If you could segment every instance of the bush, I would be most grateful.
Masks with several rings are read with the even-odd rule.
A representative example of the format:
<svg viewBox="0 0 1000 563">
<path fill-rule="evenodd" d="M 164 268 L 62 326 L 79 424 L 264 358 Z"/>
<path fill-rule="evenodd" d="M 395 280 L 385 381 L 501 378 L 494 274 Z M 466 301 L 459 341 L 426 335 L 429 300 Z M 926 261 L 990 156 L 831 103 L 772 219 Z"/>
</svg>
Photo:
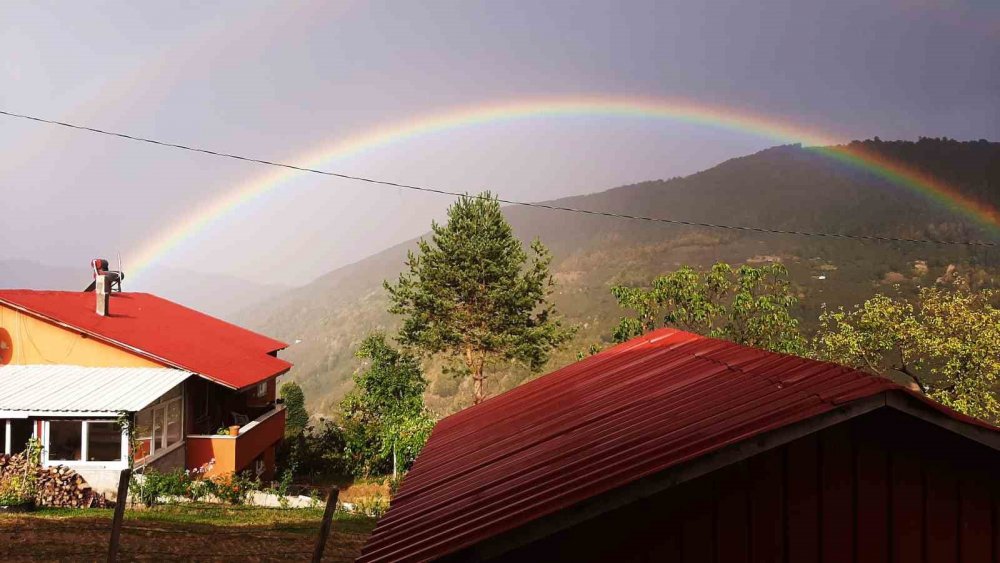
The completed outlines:
<svg viewBox="0 0 1000 563">
<path fill-rule="evenodd" d="M 359 498 L 354 504 L 354 508 L 355 512 L 368 516 L 372 518 L 379 519 L 388 511 L 389 505 L 389 501 L 379 493 L 372 496 Z"/>
<path fill-rule="evenodd" d="M 229 474 L 206 479 L 198 473 L 178 469 L 168 472 L 161 472 L 151 468 L 144 471 L 142 480 L 132 481 L 133 493 L 143 505 L 150 507 L 155 506 L 165 499 L 169 501 L 183 498 L 196 502 L 212 494 L 219 500 L 233 504 L 244 504 L 252 491 L 261 489 L 260 481 L 245 476 Z"/>
<path fill-rule="evenodd" d="M 310 479 L 340 477 L 351 474 L 346 468 L 344 458 L 345 442 L 343 431 L 331 421 L 321 421 L 318 425 L 307 428 L 303 434 L 282 443 L 277 452 L 277 465 L 281 470 L 282 480 L 288 479 L 289 483 L 293 477 L 305 477 Z"/>
<path fill-rule="evenodd" d="M 28 482 L 28 478 L 22 474 L 16 473 L 13 473 L 0 476 L 0 506 L 18 505 L 33 500 L 35 495 L 33 488 Z"/>
<path fill-rule="evenodd" d="M 261 490 L 261 484 L 259 480 L 255 478 L 251 478 L 246 474 L 230 474 L 214 477 L 206 481 L 206 491 L 222 501 L 235 505 L 241 505 L 246 503 L 253 491 Z"/>
<path fill-rule="evenodd" d="M 163 497 L 185 498 L 194 490 L 200 488 L 194 485 L 194 479 L 189 472 L 179 469 L 168 472 L 161 472 L 154 469 L 146 469 L 142 474 L 142 480 L 135 479 L 132 486 L 138 489 L 137 497 L 142 504 L 148 507 L 158 504 Z"/>
<path fill-rule="evenodd" d="M 16 505 L 33 501 L 36 497 L 38 476 L 37 471 L 40 462 L 41 448 L 39 442 L 33 437 L 28 443 L 24 452 L 9 457 L 0 472 L 0 505 Z"/>
</svg>

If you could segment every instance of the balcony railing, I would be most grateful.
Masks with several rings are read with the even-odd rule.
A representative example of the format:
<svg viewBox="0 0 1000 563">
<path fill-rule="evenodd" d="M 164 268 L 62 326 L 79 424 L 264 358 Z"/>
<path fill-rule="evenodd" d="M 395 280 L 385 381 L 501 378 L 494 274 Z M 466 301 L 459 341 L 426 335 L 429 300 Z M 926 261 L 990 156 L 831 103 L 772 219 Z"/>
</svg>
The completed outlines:
<svg viewBox="0 0 1000 563">
<path fill-rule="evenodd" d="M 241 471 L 248 468 L 252 462 L 262 454 L 266 454 L 269 447 L 280 441 L 284 434 L 286 412 L 284 405 L 276 405 L 274 409 L 268 411 L 249 423 L 241 427 L 237 435 L 190 435 L 186 437 L 187 449 L 187 465 L 189 469 L 207 468 L 206 477 Z M 264 461 L 273 466 L 273 459 Z"/>
</svg>

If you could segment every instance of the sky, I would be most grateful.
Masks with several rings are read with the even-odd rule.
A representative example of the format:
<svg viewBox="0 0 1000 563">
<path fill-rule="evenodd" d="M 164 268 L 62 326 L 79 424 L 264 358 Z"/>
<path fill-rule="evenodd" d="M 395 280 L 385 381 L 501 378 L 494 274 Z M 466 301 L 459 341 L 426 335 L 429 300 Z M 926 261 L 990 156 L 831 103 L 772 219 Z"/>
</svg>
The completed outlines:
<svg viewBox="0 0 1000 563">
<path fill-rule="evenodd" d="M 539 200 L 592 192 L 639 181 L 685 175 L 776 144 L 774 139 L 718 127 L 631 117 L 542 117 L 438 131 L 325 162 L 304 162 L 304 156 L 366 132 L 456 109 L 550 97 L 600 96 L 683 99 L 777 118 L 834 139 L 913 139 L 923 136 L 1000 140 L 1000 2 L 915 0 L 613 1 L 453 1 L 418 2 L 0 2 L 0 109 L 227 152 L 461 192 L 490 189 L 512 199 Z M 149 254 L 150 245 L 222 196 L 275 172 L 260 165 L 215 158 L 0 116 L 0 259 L 27 259 L 54 266 L 87 266 L 91 257 L 121 254 L 125 262 Z M 301 173 L 157 254 L 146 269 L 195 269 L 294 286 L 424 232 L 444 214 L 450 199 Z"/>
</svg>

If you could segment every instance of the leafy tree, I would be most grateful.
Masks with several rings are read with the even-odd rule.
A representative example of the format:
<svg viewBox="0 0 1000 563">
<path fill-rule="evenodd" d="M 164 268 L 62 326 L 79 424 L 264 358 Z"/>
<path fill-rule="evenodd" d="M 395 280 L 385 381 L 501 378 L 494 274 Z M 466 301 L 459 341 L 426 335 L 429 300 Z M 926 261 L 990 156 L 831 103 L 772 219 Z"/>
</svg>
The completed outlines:
<svg viewBox="0 0 1000 563">
<path fill-rule="evenodd" d="M 552 350 L 566 341 L 573 334 L 556 317 L 555 309 L 548 299 L 554 284 L 549 268 L 551 256 L 538 239 L 531 243 L 531 260 L 504 217 L 496 197 L 489 192 L 476 196 L 463 196 L 449 208 L 447 225 L 433 223 L 431 239 L 418 241 L 418 254 L 409 252 L 405 271 L 395 285 L 385 282 L 391 301 L 390 312 L 405 316 L 398 340 L 430 354 L 443 353 L 458 361 L 460 373 L 471 374 L 474 385 L 474 404 L 486 399 L 487 365 L 499 361 L 519 361 L 536 370 L 545 364 Z"/>
<path fill-rule="evenodd" d="M 632 311 L 632 315 L 621 319 L 613 334 L 614 340 L 621 342 L 663 326 L 672 326 L 680 329 L 782 353 L 802 353 L 806 346 L 798 328 L 798 321 L 789 313 L 798 301 L 791 293 L 786 269 L 781 264 L 770 264 L 757 268 L 745 265 L 734 270 L 728 263 L 717 263 L 710 270 L 702 272 L 686 266 L 655 279 L 649 288 L 619 286 L 612 287 L 612 293 L 621 307 Z"/>
<path fill-rule="evenodd" d="M 996 306 L 1000 293 L 994 290 L 970 291 L 962 279 L 950 286 L 923 287 L 914 301 L 880 294 L 849 310 L 842 308 L 821 313 L 819 330 L 812 343 L 818 357 L 909 382 L 913 388 L 958 411 L 993 422 L 1000 420 L 1000 404 L 997 400 L 996 390 L 1000 372 L 1000 309 Z"/>
<path fill-rule="evenodd" d="M 305 406 L 304 394 L 300 386 L 294 382 L 290 381 L 283 384 L 279 391 L 280 396 L 283 400 L 286 410 L 286 416 L 285 437 L 290 439 L 302 435 L 308 424 L 309 420 L 309 416 Z"/>
<path fill-rule="evenodd" d="M 408 467 L 422 448 L 433 426 L 433 420 L 423 404 L 423 393 L 428 385 L 416 358 L 407 352 L 394 349 L 380 332 L 365 337 L 356 353 L 357 357 L 365 362 L 365 367 L 354 374 L 355 387 L 341 402 L 346 455 L 358 475 L 378 474 L 390 470 L 395 477 L 400 466 Z"/>
</svg>

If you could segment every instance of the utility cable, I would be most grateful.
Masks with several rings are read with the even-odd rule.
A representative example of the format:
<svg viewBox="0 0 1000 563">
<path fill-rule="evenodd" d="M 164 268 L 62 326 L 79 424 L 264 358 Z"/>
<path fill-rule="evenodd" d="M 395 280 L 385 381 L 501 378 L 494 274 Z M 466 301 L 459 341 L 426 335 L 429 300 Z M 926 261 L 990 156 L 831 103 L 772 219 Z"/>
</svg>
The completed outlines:
<svg viewBox="0 0 1000 563">
<path fill-rule="evenodd" d="M 864 241 L 980 247 L 997 247 L 1000 243 L 984 241 L 958 241 L 910 238 L 874 235 L 857 235 L 838 233 L 767 228 L 763 227 L 702 222 L 599 211 L 551 204 L 527 202 L 496 197 L 497 201 L 510 205 L 646 222 L 757 233 L 806 237 L 843 239 Z M 63 127 L 150 144 L 219 157 L 366 183 L 440 195 L 486 199 L 484 195 L 463 193 L 437 188 L 402 183 L 346 174 L 235 154 L 128 134 L 29 115 L 0 110 L 0 115 Z"/>
</svg>

